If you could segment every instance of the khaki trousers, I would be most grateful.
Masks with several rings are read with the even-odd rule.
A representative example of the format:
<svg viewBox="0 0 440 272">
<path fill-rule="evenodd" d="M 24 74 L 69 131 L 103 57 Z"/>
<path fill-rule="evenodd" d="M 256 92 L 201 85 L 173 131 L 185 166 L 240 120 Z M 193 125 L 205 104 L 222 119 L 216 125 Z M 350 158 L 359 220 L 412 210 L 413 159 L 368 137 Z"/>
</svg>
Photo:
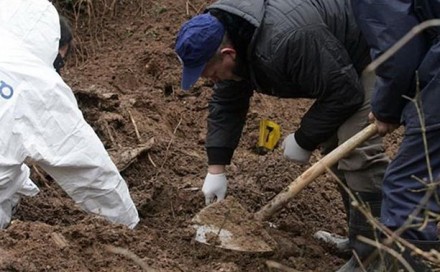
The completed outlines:
<svg viewBox="0 0 440 272">
<path fill-rule="evenodd" d="M 358 192 L 364 192 L 379 193 L 381 190 L 383 176 L 388 165 L 389 160 L 384 151 L 383 138 L 377 135 L 363 143 L 346 157 L 340 160 L 338 164 L 331 169 L 339 178 L 343 182 L 353 191 Z M 375 75 L 373 74 L 362 78 L 364 84 L 365 96 L 365 101 L 361 108 L 341 125 L 338 129 L 337 133 L 330 139 L 321 145 L 323 155 L 328 153 L 364 128 L 369 125 L 368 115 L 371 110 L 370 102 L 375 80 Z"/>
</svg>

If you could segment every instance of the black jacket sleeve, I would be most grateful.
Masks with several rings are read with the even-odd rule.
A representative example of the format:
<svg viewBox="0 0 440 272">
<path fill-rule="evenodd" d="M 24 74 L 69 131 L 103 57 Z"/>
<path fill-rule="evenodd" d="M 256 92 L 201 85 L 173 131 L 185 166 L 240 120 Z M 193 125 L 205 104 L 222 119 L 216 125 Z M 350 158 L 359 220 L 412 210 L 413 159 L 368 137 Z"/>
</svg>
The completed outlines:
<svg viewBox="0 0 440 272">
<path fill-rule="evenodd" d="M 392 123 L 400 123 L 401 115 L 404 107 L 409 100 L 404 98 L 403 95 L 411 97 L 414 95 L 415 85 L 414 86 L 415 72 L 426 50 L 422 34 L 414 38 L 377 69 L 378 81 L 376 85 L 376 92 L 372 99 L 372 110 L 376 118 L 383 122 Z M 365 0 L 359 1 L 352 1 L 356 18 L 361 29 L 367 41 L 372 49 L 372 58 L 375 59 L 393 45 L 413 27 L 419 23 L 413 11 L 413 0 L 400 0 L 396 1 L 382 0 Z"/>
<path fill-rule="evenodd" d="M 342 123 L 362 106 L 364 99 L 364 92 L 357 73 L 346 50 L 341 42 L 323 25 L 312 25 L 296 30 L 282 41 L 288 48 L 286 58 L 287 76 L 291 78 L 293 82 L 298 82 L 302 92 L 306 93 L 315 98 L 315 102 L 303 117 L 299 128 L 295 134 L 295 138 L 301 147 L 311 151 L 331 137 Z"/>
<path fill-rule="evenodd" d="M 247 113 L 249 108 L 249 102 L 253 92 L 251 86 L 248 81 L 225 81 L 217 83 L 214 87 L 214 92 L 211 100 L 209 104 L 208 129 L 206 144 L 209 165 L 219 164 L 224 165 L 230 164 L 234 150 L 238 145 L 245 122 Z"/>
</svg>

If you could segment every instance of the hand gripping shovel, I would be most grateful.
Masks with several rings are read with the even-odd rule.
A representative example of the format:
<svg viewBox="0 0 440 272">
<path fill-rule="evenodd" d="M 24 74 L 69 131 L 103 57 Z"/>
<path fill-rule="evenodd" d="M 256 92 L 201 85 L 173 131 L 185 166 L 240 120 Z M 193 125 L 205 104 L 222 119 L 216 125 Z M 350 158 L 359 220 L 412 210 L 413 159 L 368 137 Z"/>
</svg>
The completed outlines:
<svg viewBox="0 0 440 272">
<path fill-rule="evenodd" d="M 345 156 L 366 140 L 373 136 L 377 133 L 377 128 L 375 124 L 371 124 L 352 137 L 314 164 L 293 181 L 289 186 L 273 198 L 269 203 L 253 214 L 248 213 L 234 198 L 229 197 L 222 201 L 214 203 L 206 207 L 196 214 L 192 221 L 196 230 L 196 236 L 195 240 L 202 243 L 215 245 L 215 246 L 232 250 L 247 252 L 267 252 L 272 251 L 275 246 L 275 242 L 264 229 L 262 222 L 267 220 L 280 210 L 306 186 Z"/>
</svg>

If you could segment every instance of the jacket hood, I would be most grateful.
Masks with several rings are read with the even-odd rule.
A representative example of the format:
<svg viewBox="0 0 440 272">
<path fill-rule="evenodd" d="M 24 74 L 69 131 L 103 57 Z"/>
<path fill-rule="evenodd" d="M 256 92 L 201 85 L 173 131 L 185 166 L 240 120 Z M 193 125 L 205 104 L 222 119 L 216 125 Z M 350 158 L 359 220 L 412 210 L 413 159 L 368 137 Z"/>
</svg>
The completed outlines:
<svg viewBox="0 0 440 272">
<path fill-rule="evenodd" d="M 257 28 L 259 27 L 263 19 L 264 15 L 264 0 L 249 1 L 249 0 L 240 1 L 232 0 L 221 0 L 211 5 L 207 8 L 208 10 L 214 8 L 220 9 L 236 15 L 241 17 L 247 20 Z"/>
<path fill-rule="evenodd" d="M 47 65 L 52 66 L 58 52 L 58 47 L 60 36 L 60 26 L 58 13 L 53 5 L 48 0 L 0 0 L 0 31 L 2 38 L 2 43 L 9 44 L 15 48 L 17 45 L 21 49 L 26 50 L 37 58 L 41 59 Z"/>
</svg>

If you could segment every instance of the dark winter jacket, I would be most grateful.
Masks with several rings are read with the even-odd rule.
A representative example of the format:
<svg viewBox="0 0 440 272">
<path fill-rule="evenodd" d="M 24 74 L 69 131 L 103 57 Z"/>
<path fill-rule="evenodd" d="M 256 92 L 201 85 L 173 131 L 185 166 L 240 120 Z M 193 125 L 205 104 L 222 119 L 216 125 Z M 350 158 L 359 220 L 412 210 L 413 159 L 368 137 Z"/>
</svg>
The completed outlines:
<svg viewBox="0 0 440 272">
<path fill-rule="evenodd" d="M 248 47 L 247 62 L 250 77 L 242 82 L 226 81 L 216 84 L 210 107 L 210 113 L 208 119 L 208 133 L 206 145 L 208 152 L 209 164 L 228 164 L 239 141 L 245 120 L 253 90 L 266 94 L 286 98 L 309 98 L 317 99 L 302 119 L 300 127 L 294 134 L 299 146 L 311 151 L 332 136 L 343 122 L 361 107 L 364 99 L 364 94 L 358 75 L 370 61 L 368 48 L 355 23 L 349 0 L 246 0 L 242 1 L 230 0 L 220 0 L 207 9 L 219 9 L 242 17 L 257 28 Z"/>
<path fill-rule="evenodd" d="M 393 123 L 403 122 L 406 127 L 406 133 L 420 133 L 420 121 L 416 106 L 403 96 L 413 97 L 416 92 L 416 69 L 418 72 L 422 102 L 422 106 L 424 113 L 425 124 L 428 131 L 440 128 L 440 112 L 437 107 L 440 102 L 440 27 L 435 27 L 427 30 L 413 39 L 376 70 L 378 81 L 375 94 L 372 100 L 372 110 L 378 120 Z M 352 0 L 354 12 L 361 28 L 371 46 L 373 59 L 384 52 L 395 43 L 415 26 L 428 19 L 440 18 L 440 0 Z"/>
</svg>

